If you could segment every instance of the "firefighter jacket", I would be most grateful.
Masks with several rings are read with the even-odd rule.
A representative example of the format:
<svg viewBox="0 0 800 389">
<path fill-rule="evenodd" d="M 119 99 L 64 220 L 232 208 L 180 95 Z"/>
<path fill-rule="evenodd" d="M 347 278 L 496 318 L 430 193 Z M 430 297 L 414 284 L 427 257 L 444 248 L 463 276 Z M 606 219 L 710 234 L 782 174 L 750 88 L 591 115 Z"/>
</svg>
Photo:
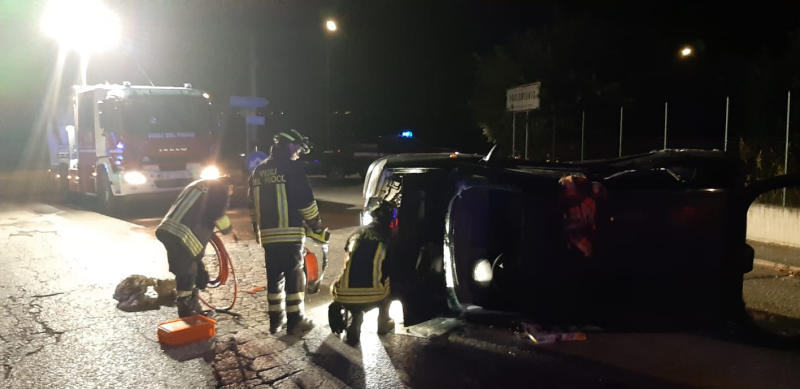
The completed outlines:
<svg viewBox="0 0 800 389">
<path fill-rule="evenodd" d="M 344 271 L 340 278 L 334 285 L 332 293 L 335 301 L 342 304 L 367 304 L 379 302 L 387 298 L 390 293 L 390 284 L 387 270 L 388 240 L 373 225 L 355 234 L 349 238 L 345 249 L 349 257 L 346 262 Z"/>
<path fill-rule="evenodd" d="M 216 180 L 198 180 L 188 185 L 180 194 L 156 230 L 156 235 L 159 240 L 165 243 L 177 240 L 185 247 L 192 256 L 196 256 L 202 253 L 210 239 L 216 226 L 224 234 L 231 232 L 231 223 L 226 214 L 229 203 L 228 189 L 226 185 Z"/>
<path fill-rule="evenodd" d="M 248 196 L 250 207 L 250 213 L 254 231 L 261 245 L 276 243 L 300 243 L 304 241 L 305 235 L 304 222 L 313 227 L 319 226 L 320 222 L 319 210 L 302 163 L 298 161 L 284 160 L 270 158 L 256 167 L 250 178 Z"/>
</svg>

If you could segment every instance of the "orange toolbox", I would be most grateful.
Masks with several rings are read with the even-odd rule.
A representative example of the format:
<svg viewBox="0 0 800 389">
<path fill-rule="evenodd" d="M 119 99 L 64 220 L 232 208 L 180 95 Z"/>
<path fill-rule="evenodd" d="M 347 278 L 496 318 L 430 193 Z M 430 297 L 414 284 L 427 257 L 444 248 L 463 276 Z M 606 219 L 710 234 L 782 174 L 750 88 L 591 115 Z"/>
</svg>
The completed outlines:
<svg viewBox="0 0 800 389">
<path fill-rule="evenodd" d="M 162 345 L 171 346 L 180 346 L 195 342 L 212 338 L 216 333 L 216 322 L 212 319 L 206 317 L 202 315 L 193 316 L 169 321 L 157 324 L 159 341 Z"/>
</svg>

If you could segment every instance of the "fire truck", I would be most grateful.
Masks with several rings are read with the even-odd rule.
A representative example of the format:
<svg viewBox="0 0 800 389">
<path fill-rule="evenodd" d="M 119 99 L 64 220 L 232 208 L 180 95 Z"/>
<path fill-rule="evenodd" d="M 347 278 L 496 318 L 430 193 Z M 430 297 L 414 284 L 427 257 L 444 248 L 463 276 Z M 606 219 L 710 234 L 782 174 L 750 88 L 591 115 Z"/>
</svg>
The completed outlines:
<svg viewBox="0 0 800 389">
<path fill-rule="evenodd" d="M 186 84 L 182 87 L 146 86 L 134 86 L 127 82 L 120 85 L 108 84 L 73 88 L 73 104 L 51 125 L 48 138 L 51 160 L 51 171 L 58 184 L 59 191 L 68 198 L 83 195 L 92 197 L 101 212 L 113 212 L 121 200 L 163 196 L 175 196 L 189 183 L 200 178 L 218 178 L 220 174 L 215 163 L 220 124 L 218 115 L 208 93 Z"/>
</svg>

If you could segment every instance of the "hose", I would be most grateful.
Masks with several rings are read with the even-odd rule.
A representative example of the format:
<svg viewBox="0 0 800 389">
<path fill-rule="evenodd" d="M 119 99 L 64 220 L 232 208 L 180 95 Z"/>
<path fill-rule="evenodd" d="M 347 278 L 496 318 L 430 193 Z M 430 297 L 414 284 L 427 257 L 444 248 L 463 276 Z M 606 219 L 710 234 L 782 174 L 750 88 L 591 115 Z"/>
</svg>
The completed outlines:
<svg viewBox="0 0 800 389">
<path fill-rule="evenodd" d="M 207 287 L 213 289 L 226 284 L 230 275 L 233 282 L 234 294 L 233 299 L 230 305 L 226 307 L 217 307 L 206 301 L 200 295 L 200 301 L 214 311 L 234 314 L 229 311 L 234 307 L 237 300 L 238 292 L 238 283 L 236 277 L 235 270 L 230 257 L 219 235 L 215 233 L 211 237 L 210 243 L 216 252 L 219 268 L 219 272 L 217 277 L 209 280 Z"/>
</svg>

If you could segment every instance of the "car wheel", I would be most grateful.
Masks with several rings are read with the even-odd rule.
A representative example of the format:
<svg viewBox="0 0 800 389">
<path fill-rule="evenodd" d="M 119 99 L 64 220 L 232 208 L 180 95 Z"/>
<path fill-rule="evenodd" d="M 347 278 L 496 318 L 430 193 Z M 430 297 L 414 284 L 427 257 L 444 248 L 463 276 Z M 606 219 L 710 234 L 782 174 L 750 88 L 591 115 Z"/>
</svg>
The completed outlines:
<svg viewBox="0 0 800 389">
<path fill-rule="evenodd" d="M 330 180 L 338 181 L 344 179 L 345 175 L 345 172 L 343 168 L 339 166 L 333 166 L 331 167 L 330 167 L 327 173 L 327 178 Z"/>
</svg>

